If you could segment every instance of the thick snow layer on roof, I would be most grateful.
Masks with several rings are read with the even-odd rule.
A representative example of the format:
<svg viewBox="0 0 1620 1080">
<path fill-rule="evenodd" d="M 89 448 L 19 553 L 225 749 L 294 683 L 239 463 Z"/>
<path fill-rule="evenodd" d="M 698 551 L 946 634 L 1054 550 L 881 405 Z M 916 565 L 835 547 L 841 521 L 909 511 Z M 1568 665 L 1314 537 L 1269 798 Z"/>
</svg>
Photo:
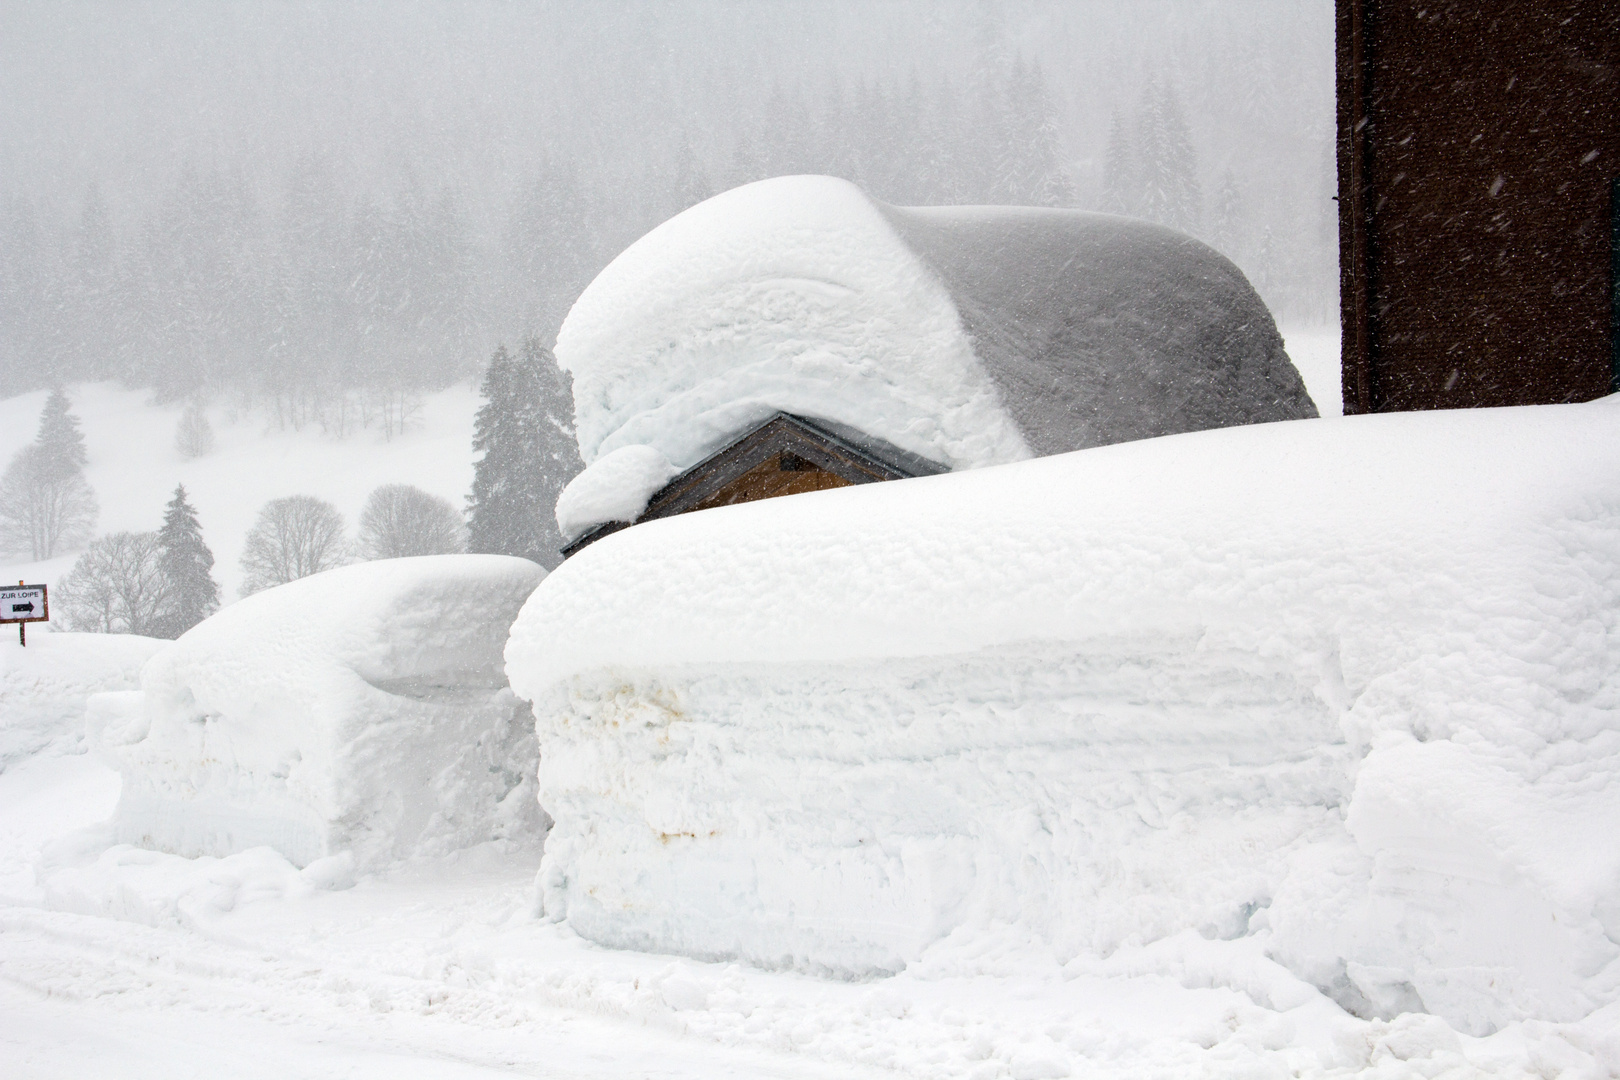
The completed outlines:
<svg viewBox="0 0 1620 1080">
<path fill-rule="evenodd" d="M 587 465 L 622 445 L 654 445 L 679 469 L 685 469 L 776 411 L 789 411 L 852 425 L 904 449 L 958 468 L 1025 458 L 1029 451 L 999 404 L 993 384 L 978 364 L 945 288 L 900 240 L 873 201 L 847 180 L 800 175 L 745 185 L 694 206 L 654 229 L 620 254 L 581 294 L 558 333 L 556 356 L 573 377 L 579 444 Z"/>
<path fill-rule="evenodd" d="M 899 209 L 882 205 L 845 180 L 796 175 L 748 184 L 696 205 L 650 232 L 615 259 L 580 296 L 558 334 L 556 356 L 573 375 L 579 443 L 587 468 L 573 483 L 597 493 L 610 484 L 597 460 L 629 445 L 647 445 L 685 470 L 779 410 L 840 425 L 957 470 L 1160 434 L 1317 415 L 1263 303 L 1232 263 L 1191 237 L 1145 222 L 1079 211 L 1000 207 Z M 568 506 L 576 532 L 605 519 L 579 520 L 583 497 Z"/>
<path fill-rule="evenodd" d="M 1363 1016 L 1426 1010 L 1476 1034 L 1524 1017 L 1571 1021 L 1620 993 L 1620 809 L 1620 410 L 1604 404 L 1350 418 L 1237 428 L 1136 442 L 971 472 L 797 496 L 657 520 L 608 537 L 568 561 L 528 600 L 505 653 L 513 689 L 536 704 L 541 803 L 555 820 L 540 874 L 545 911 L 599 942 L 848 974 L 899 969 L 935 943 L 1011 925 L 1042 939 L 1075 976 L 1110 972 L 1116 950 L 1190 934 L 1252 938 L 1277 962 Z"/>
<path fill-rule="evenodd" d="M 99 692 L 129 690 L 137 686 L 142 665 L 169 642 L 140 636 L 48 632 L 37 626 L 32 627 L 27 647 L 18 644 L 15 626 L 0 627 L 0 772 L 20 759 L 50 748 L 60 752 L 82 751 L 86 701 Z"/>
<path fill-rule="evenodd" d="M 369 562 L 319 574 L 247 597 L 193 628 L 143 668 L 140 693 L 96 700 L 91 719 L 97 751 L 118 763 L 125 782 L 115 824 L 121 840 L 185 854 L 221 856 L 265 844 L 300 865 L 347 850 L 364 866 L 499 838 L 539 837 L 539 816 L 533 804 L 534 743 L 526 712 L 506 688 L 500 656 L 510 622 L 545 572 L 526 560 L 490 555 L 448 555 Z"/>
</svg>

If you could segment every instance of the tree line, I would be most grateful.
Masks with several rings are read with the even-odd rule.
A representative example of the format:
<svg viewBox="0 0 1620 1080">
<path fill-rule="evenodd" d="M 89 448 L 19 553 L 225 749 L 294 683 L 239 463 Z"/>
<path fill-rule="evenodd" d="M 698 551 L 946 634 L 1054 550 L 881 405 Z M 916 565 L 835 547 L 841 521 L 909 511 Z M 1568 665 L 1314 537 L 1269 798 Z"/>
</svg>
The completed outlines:
<svg viewBox="0 0 1620 1080">
<path fill-rule="evenodd" d="M 1181 90 L 1171 79 L 1150 75 L 1137 104 L 1116 107 L 1098 186 L 1063 138 L 1065 102 L 1039 64 L 1003 47 L 993 48 L 966 74 L 781 84 L 722 129 L 670 129 L 652 146 L 552 146 L 482 189 L 405 165 L 384 185 L 356 184 L 333 155 L 307 154 L 270 181 L 241 167 L 184 165 L 152 207 L 117 221 L 101 188 L 91 185 L 72 220 L 52 225 L 26 197 L 0 204 L 0 395 L 65 382 L 108 379 L 154 390 L 159 400 L 227 397 L 287 427 L 316 424 L 336 435 L 368 427 L 392 436 L 412 417 L 418 394 L 476 374 L 498 340 L 552 335 L 578 292 L 619 251 L 654 225 L 722 189 L 769 176 L 808 172 L 845 176 L 885 201 L 906 205 L 977 203 L 1073 206 L 1137 215 L 1201 235 L 1238 259 L 1274 306 L 1314 314 L 1332 299 L 1332 237 L 1321 223 L 1267 232 L 1280 217 L 1273 192 L 1234 161 L 1210 176 Z"/>
<path fill-rule="evenodd" d="M 240 595 L 245 596 L 351 562 L 467 552 L 513 555 L 553 568 L 561 559 L 554 505 L 563 485 L 582 468 L 575 443 L 569 385 L 549 350 L 531 337 L 515 353 L 498 347 L 485 374 L 473 438 L 474 480 L 463 514 L 444 499 L 407 484 L 383 484 L 368 496 L 352 540 L 338 508 L 312 495 L 298 494 L 271 499 L 260 511 L 242 546 Z M 0 545 L 38 560 L 84 548 L 53 597 L 53 621 L 71 630 L 175 638 L 217 610 L 221 597 L 212 573 L 214 558 L 183 484 L 176 487 L 159 529 L 151 532 L 119 531 L 90 540 L 98 509 L 83 473 L 87 458 L 82 431 L 65 393 L 58 388 L 47 397 L 35 442 L 19 452 L 0 481 L 0 496 L 18 510 L 0 524 Z M 183 450 L 213 436 L 189 409 L 179 424 L 177 442 Z"/>
</svg>

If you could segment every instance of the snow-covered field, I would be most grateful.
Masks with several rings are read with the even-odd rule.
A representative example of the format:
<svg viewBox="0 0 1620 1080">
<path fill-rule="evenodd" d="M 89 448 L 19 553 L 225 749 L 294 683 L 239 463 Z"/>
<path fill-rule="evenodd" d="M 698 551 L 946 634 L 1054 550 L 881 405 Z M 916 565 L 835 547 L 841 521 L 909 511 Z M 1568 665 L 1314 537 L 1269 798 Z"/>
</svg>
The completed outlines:
<svg viewBox="0 0 1620 1080">
<path fill-rule="evenodd" d="M 892 587 L 857 565 L 795 581 L 770 567 L 842 559 L 835 542 L 750 553 L 748 521 L 833 528 L 852 506 L 878 530 L 912 536 L 934 490 L 987 484 L 989 473 L 838 492 L 657 523 L 604 540 L 540 591 L 559 610 L 580 603 L 591 575 L 618 571 L 617 592 L 561 636 L 532 613 L 509 660 L 523 693 L 574 681 L 568 705 L 548 715 L 542 789 L 561 811 L 639 791 L 638 813 L 671 833 L 639 882 L 617 865 L 625 822 L 607 812 L 595 839 L 565 815 L 543 879 L 539 843 L 499 842 L 348 873 L 322 858 L 301 869 L 267 847 L 192 859 L 114 842 L 120 776 L 81 739 L 87 695 L 135 688 L 137 668 L 161 643 L 57 633 L 0 645 L 0 1076 L 10 1077 L 1276 1077 L 1620 1077 L 1620 1009 L 1615 935 L 1613 601 L 1617 577 L 1612 403 L 1497 414 L 1338 420 L 1336 330 L 1288 334 L 1289 349 L 1326 420 L 1192 435 L 1013 465 L 982 496 L 984 526 L 1007 551 L 1050 550 L 1050 575 L 925 543 Z M 458 389 L 429 400 L 424 426 L 389 444 L 364 433 L 344 443 L 215 416 L 221 449 L 191 464 L 170 450 L 176 413 L 107 386 L 75 388 L 106 528 L 151 528 L 174 481 L 186 481 L 230 585 L 241 538 L 264 499 L 304 490 L 331 499 L 352 519 L 372 486 L 403 479 L 455 500 L 466 489 L 473 394 Z M 790 856 L 869 839 L 929 874 L 877 883 L 869 859 L 806 867 L 796 896 L 760 876 L 717 898 L 681 878 L 691 821 L 729 816 L 753 831 L 756 872 L 768 873 L 773 842 Z M 656 706 L 687 708 L 685 734 L 661 748 L 651 727 L 590 739 L 556 724 Z M 706 632 L 641 649 L 617 608 L 640 593 L 653 626 L 687 599 Z M 719 949 L 644 928 L 701 923 L 719 910 L 760 965 L 692 958 Z M 1107 615 L 1115 649 L 1053 649 L 1090 615 L 1060 599 L 1065 589 Z M 727 559 L 760 588 L 763 607 L 733 609 L 701 583 Z M 821 724 L 791 762 L 752 745 L 790 712 Z M 863 891 L 900 917 L 817 921 L 820 900 Z M 871 753 L 812 804 L 804 782 L 865 739 Z M 873 729 L 870 707 L 888 700 L 930 710 L 901 732 Z M 617 890 L 618 915 L 564 918 L 591 884 Z M 40 395 L 0 403 L 14 444 L 29 438 Z M 1088 491 L 1078 524 L 1020 491 Z M 674 540 L 670 563 L 625 575 L 654 531 Z M 648 660 L 607 689 L 594 665 L 618 650 Z M 1090 700 L 1075 717 L 1091 748 L 1048 730 L 1052 711 Z M 201 654 L 192 681 L 228 697 L 232 681 Z M 1005 859 L 972 847 L 976 819 L 1001 829 Z M 953 588 L 917 591 L 932 560 L 945 559 Z M 642 948 L 606 948 L 614 926 L 641 926 Z M 726 705 L 752 686 L 761 708 L 728 720 Z M 839 608 L 866 612 L 861 633 L 826 622 Z M 71 559 L 10 572 L 53 582 Z M 793 664 L 747 659 L 801 641 Z M 1265 486 L 1247 507 L 1220 483 Z M 965 841 L 929 852 L 917 840 L 954 832 Z M 1083 835 L 1108 819 L 1120 826 L 1109 845 Z M 979 890 L 940 905 L 965 871 Z M 687 582 L 686 594 L 657 595 L 661 575 Z M 1188 719 L 1204 724 L 1197 739 L 1170 737 Z M 800 955 L 765 953 L 795 933 Z M 759 774 L 725 772 L 739 752 Z M 706 535 L 728 513 L 744 528 Z"/>
<path fill-rule="evenodd" d="M 176 484 L 184 482 L 216 561 L 214 574 L 226 603 L 235 599 L 240 577 L 238 563 L 245 537 L 265 501 L 289 495 L 310 494 L 331 502 L 343 515 L 351 537 L 367 495 L 383 483 L 409 483 L 448 500 L 460 509 L 472 480 L 472 422 L 480 400 L 474 388 L 460 385 L 425 398 L 419 419 L 401 435 L 385 441 L 376 428 L 362 429 L 341 439 L 325 436 L 317 425 L 279 431 L 265 416 L 213 406 L 208 411 L 217 446 L 210 455 L 187 461 L 175 447 L 175 432 L 184 407 L 151 405 L 148 393 L 100 383 L 67 387 L 75 415 L 80 418 L 89 460 L 85 474 L 101 505 L 97 533 L 157 530 Z M 33 439 L 46 394 L 42 391 L 0 401 L 0 465 Z M 8 579 L 53 585 L 72 568 L 73 553 L 40 564 L 7 562 Z"/>
</svg>

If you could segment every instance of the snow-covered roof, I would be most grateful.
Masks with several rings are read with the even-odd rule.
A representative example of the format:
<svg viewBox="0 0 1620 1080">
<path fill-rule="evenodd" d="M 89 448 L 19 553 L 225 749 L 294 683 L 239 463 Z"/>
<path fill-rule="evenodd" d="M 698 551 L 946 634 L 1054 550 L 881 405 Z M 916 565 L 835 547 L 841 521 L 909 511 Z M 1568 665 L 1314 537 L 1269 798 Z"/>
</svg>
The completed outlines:
<svg viewBox="0 0 1620 1080">
<path fill-rule="evenodd" d="M 1148 223 L 1081 211 L 1002 207 L 900 209 L 880 204 L 847 180 L 796 175 L 748 184 L 691 207 L 632 244 L 585 289 L 560 328 L 555 354 L 573 377 L 580 451 L 588 467 L 575 483 L 601 488 L 595 463 L 637 445 L 638 476 L 684 471 L 780 410 L 857 431 L 954 470 L 1180 431 L 1317 415 L 1263 303 L 1231 262 L 1190 237 Z"/>
</svg>

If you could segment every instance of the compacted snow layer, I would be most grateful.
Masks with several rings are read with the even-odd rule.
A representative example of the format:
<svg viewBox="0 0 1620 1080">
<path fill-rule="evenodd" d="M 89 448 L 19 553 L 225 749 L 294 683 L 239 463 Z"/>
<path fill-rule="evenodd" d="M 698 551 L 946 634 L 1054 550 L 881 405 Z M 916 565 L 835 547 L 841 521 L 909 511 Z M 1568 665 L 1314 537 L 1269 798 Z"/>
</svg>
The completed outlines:
<svg viewBox="0 0 1620 1080">
<path fill-rule="evenodd" d="M 526 710 L 505 686 L 500 652 L 513 617 L 545 572 L 526 560 L 490 555 L 447 555 L 370 562 L 318 574 L 250 596 L 196 626 L 145 666 L 139 692 L 94 698 L 89 718 L 95 750 L 119 766 L 125 783 L 115 822 L 120 840 L 184 854 L 224 856 L 267 844 L 299 866 L 341 855 L 363 868 L 415 853 L 444 851 L 493 839 L 537 840 L 543 826 L 532 793 L 536 746 Z"/>
<path fill-rule="evenodd" d="M 1066 971 L 1101 971 L 1137 950 L 1180 940 L 1247 942 L 1292 978 L 1366 1017 L 1422 1010 L 1476 1035 L 1522 1020 L 1573 1021 L 1620 998 L 1620 848 L 1599 838 L 1620 835 L 1620 662 L 1620 410 L 1601 404 L 1354 418 L 1234 428 L 1120 445 L 971 472 L 775 500 L 665 519 L 620 532 L 567 561 L 527 602 L 505 654 L 513 689 L 534 702 L 541 750 L 540 801 L 554 819 L 540 878 L 545 913 L 604 943 L 857 976 L 887 973 L 1005 926 L 1041 944 Z"/>
<path fill-rule="evenodd" d="M 557 507 L 566 537 L 608 520 L 634 520 L 646 502 L 647 469 L 626 471 L 618 455 L 633 447 L 681 472 L 780 410 L 831 422 L 957 470 L 1169 433 L 1317 415 L 1266 308 L 1236 266 L 1192 237 L 1147 222 L 1081 211 L 1014 207 L 892 208 L 877 202 L 846 180 L 792 175 L 740 186 L 682 212 L 627 248 L 583 291 L 559 331 L 555 353 L 573 376 L 579 444 L 586 466 Z"/>
</svg>

